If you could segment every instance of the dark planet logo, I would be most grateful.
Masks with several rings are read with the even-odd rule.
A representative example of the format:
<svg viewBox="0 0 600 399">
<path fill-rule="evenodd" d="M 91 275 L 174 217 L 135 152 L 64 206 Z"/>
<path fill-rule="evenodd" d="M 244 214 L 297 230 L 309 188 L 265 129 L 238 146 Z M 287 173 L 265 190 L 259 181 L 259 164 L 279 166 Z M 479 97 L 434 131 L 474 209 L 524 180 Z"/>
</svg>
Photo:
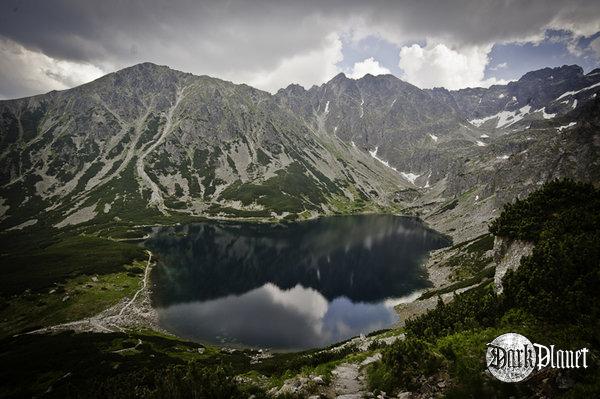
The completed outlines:
<svg viewBox="0 0 600 399">
<path fill-rule="evenodd" d="M 492 375 L 500 381 L 509 382 L 517 382 L 522 381 L 528 377 L 532 372 L 537 363 L 537 358 L 536 351 L 533 344 L 525 337 L 516 333 L 506 333 L 495 338 L 492 342 L 487 344 L 486 359 L 487 368 Z"/>
</svg>

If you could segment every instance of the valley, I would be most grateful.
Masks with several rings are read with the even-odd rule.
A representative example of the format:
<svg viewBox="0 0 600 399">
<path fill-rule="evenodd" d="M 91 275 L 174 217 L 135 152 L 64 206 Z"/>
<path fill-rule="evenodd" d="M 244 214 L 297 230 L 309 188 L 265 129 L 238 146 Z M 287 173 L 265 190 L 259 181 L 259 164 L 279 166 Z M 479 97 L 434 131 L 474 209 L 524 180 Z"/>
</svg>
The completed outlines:
<svg viewBox="0 0 600 399">
<path fill-rule="evenodd" d="M 505 206 L 541 192 L 554 199 L 572 190 L 594 206 L 600 177 L 600 73 L 570 66 L 533 71 L 506 85 L 456 90 L 420 89 L 389 74 L 351 79 L 343 74 L 309 90 L 294 84 L 273 94 L 206 76 L 198 76 L 145 62 L 71 89 L 0 102 L 0 259 L 3 284 L 0 293 L 0 361 L 15 367 L 1 375 L 9 383 L 0 396 L 73 395 L 93 378 L 87 397 L 101 396 L 111 386 L 116 397 L 143 385 L 146 397 L 163 397 L 161 389 L 177 384 L 218 397 L 338 395 L 349 378 L 361 394 L 409 390 L 420 397 L 481 384 L 489 389 L 501 389 L 484 379 L 469 380 L 446 363 L 459 352 L 466 359 L 495 333 L 510 328 L 548 338 L 530 319 L 555 326 L 557 322 L 528 308 L 522 314 L 490 292 L 502 280 L 497 271 L 507 269 L 505 256 L 508 252 L 516 265 L 532 251 L 513 247 L 509 239 L 546 240 L 550 238 L 518 235 L 519 217 L 503 220 Z M 246 330 L 255 316 L 243 310 L 246 303 L 262 303 L 273 314 L 273 304 L 295 303 L 300 313 L 330 305 L 339 297 L 352 299 L 338 313 L 353 316 L 355 307 L 412 294 L 411 300 L 387 306 L 383 325 L 358 320 L 352 327 L 327 339 L 315 338 L 290 322 L 289 310 L 281 319 L 301 344 L 236 343 L 216 338 L 218 323 L 226 323 L 233 309 L 246 317 Z M 373 268 L 403 257 L 393 245 L 408 244 L 408 235 L 390 232 L 411 228 L 415 237 L 434 235 L 445 242 L 423 247 L 411 269 L 370 273 L 352 266 L 352 258 L 369 259 Z M 183 328 L 176 338 L 160 321 L 161 308 L 173 307 L 171 320 L 210 320 L 202 340 Z M 427 364 L 415 362 L 413 373 L 389 359 L 417 352 L 443 371 L 431 374 Z M 468 316 L 470 336 L 450 318 L 471 310 L 476 301 L 496 310 L 493 317 L 482 313 Z M 36 359 L 35 384 L 21 380 L 28 365 L 24 359 Z M 374 236 L 378 255 L 390 251 L 388 259 L 372 261 L 369 243 Z M 547 219 L 570 212 L 563 201 Z M 176 280 L 167 261 L 184 266 Z M 567 240 L 563 232 L 549 229 L 548 236 Z M 517 295 L 518 282 L 508 283 L 508 295 Z M 408 383 L 399 387 L 389 376 L 402 376 Z M 313 227 L 339 223 L 336 231 Z M 439 315 L 441 305 L 450 309 L 446 320 Z M 297 263 L 310 253 L 315 264 Z M 275 262 L 265 269 L 266 252 Z M 200 303 L 184 310 L 178 303 Z M 523 390 L 538 390 L 535 380 Z M 466 371 L 475 369 L 475 361 L 464 365 Z M 574 181 L 593 188 L 571 187 Z M 325 258 L 338 266 L 326 269 Z M 577 339 L 590 341 L 586 330 Z M 217 301 L 234 296 L 239 302 Z M 593 222 L 582 230 L 595 232 Z M 593 215 L 586 207 L 575 212 Z M 551 338 L 566 341 L 557 331 Z M 539 215 L 543 207 L 532 199 Z M 527 220 L 529 207 L 520 214 Z"/>
</svg>

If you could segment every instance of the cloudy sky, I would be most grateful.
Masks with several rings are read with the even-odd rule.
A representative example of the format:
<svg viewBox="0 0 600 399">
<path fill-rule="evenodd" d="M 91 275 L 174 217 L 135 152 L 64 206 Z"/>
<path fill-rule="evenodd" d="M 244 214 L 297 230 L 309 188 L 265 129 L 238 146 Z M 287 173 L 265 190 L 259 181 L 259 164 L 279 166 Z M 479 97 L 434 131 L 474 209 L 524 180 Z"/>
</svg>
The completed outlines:
<svg viewBox="0 0 600 399">
<path fill-rule="evenodd" d="M 516 79 L 529 70 L 568 64 L 580 64 L 586 72 L 600 65 L 600 0 L 527 0 L 368 1 L 360 0 L 304 1 L 270 0 L 189 1 L 133 0 L 72 1 L 64 0 L 3 0 L 0 4 L 0 98 L 15 98 L 74 86 L 135 63 L 148 61 L 196 74 L 206 74 L 274 92 L 292 82 L 307 87 L 325 82 L 341 71 L 356 79 L 367 73 L 375 74 L 391 73 L 422 88 L 442 86 L 452 89 L 475 86 L 487 86 Z"/>
</svg>

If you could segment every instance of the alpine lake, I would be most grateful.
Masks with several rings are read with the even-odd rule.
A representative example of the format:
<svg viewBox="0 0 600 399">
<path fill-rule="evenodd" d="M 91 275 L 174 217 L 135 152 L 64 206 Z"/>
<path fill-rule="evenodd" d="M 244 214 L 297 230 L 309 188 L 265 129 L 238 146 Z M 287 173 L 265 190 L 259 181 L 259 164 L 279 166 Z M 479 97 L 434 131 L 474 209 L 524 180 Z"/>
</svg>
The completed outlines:
<svg viewBox="0 0 600 399">
<path fill-rule="evenodd" d="M 152 272 L 152 300 L 162 327 L 176 335 L 194 341 L 234 347 L 251 347 L 287 351 L 326 346 L 358 335 L 393 326 L 399 319 L 393 307 L 430 286 L 423 264 L 430 251 L 450 245 L 448 238 L 428 228 L 419 219 L 387 215 L 331 216 L 311 221 L 277 224 L 238 222 L 206 222 L 170 227 L 156 227 L 144 244 L 157 256 L 158 262 Z"/>
</svg>

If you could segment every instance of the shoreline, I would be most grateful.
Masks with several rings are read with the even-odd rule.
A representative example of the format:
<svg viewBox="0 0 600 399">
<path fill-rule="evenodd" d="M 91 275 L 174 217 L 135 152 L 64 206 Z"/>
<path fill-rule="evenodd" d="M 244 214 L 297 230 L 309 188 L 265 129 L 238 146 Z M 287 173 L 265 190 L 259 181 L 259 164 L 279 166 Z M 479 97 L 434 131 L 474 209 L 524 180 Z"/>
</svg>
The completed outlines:
<svg viewBox="0 0 600 399">
<path fill-rule="evenodd" d="M 172 335 L 172 334 L 161 328 L 158 322 L 158 315 L 156 311 L 151 305 L 150 274 L 155 263 L 152 262 L 152 253 L 146 249 L 148 257 L 140 289 L 134 294 L 132 298 L 125 297 L 116 304 L 106 309 L 95 315 L 83 319 L 51 326 L 28 332 L 25 334 L 40 334 L 64 331 L 109 333 L 110 332 L 123 332 L 127 329 L 149 329 L 153 331 L 165 334 Z"/>
<path fill-rule="evenodd" d="M 116 304 L 95 315 L 83 319 L 47 327 L 26 333 L 28 334 L 49 333 L 61 331 L 90 332 L 106 333 L 113 332 L 123 332 L 128 329 L 145 329 L 164 334 L 176 336 L 160 327 L 156 310 L 151 305 L 151 297 L 150 274 L 156 263 L 150 250 L 145 247 L 148 257 L 140 289 L 130 298 L 124 298 Z M 425 228 L 447 237 L 452 238 L 449 234 L 439 232 L 421 218 L 415 215 L 373 212 L 364 213 L 320 215 L 310 219 L 291 221 L 256 220 L 242 219 L 203 218 L 196 222 L 253 223 L 276 224 L 299 223 L 317 220 L 322 218 L 335 217 L 378 215 L 385 215 L 419 220 Z M 434 285 L 429 289 L 438 289 L 450 283 L 449 279 L 450 269 L 438 267 L 439 261 L 452 246 L 448 246 L 430 252 L 426 260 L 422 266 L 427 274 L 427 279 Z M 403 327 L 406 319 L 423 313 L 437 304 L 437 296 L 424 300 L 419 300 L 420 295 L 408 302 L 403 302 L 393 307 L 400 320 L 389 328 Z M 162 224 L 150 225 L 139 225 L 135 227 L 163 227 L 180 225 L 183 223 L 176 223 L 169 225 Z M 127 239 L 143 242 L 150 236 L 146 234 L 144 237 Z M 445 302 L 452 299 L 453 292 L 442 296 Z"/>
</svg>

